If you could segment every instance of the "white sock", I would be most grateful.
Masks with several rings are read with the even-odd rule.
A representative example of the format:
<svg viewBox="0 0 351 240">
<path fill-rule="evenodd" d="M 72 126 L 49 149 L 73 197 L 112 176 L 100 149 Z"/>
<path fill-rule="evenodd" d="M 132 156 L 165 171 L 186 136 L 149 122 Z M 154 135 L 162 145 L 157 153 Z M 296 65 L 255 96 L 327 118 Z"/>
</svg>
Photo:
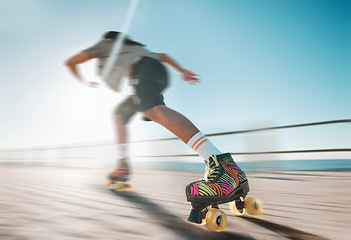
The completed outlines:
<svg viewBox="0 0 351 240">
<path fill-rule="evenodd" d="M 119 153 L 120 159 L 125 159 L 129 157 L 128 148 L 128 144 L 118 144 L 117 147 L 117 149 Z"/>
<path fill-rule="evenodd" d="M 211 155 L 216 155 L 221 154 L 221 151 L 216 148 L 208 139 L 202 132 L 198 132 L 188 141 L 187 145 L 195 151 L 196 151 L 206 162 Z"/>
</svg>

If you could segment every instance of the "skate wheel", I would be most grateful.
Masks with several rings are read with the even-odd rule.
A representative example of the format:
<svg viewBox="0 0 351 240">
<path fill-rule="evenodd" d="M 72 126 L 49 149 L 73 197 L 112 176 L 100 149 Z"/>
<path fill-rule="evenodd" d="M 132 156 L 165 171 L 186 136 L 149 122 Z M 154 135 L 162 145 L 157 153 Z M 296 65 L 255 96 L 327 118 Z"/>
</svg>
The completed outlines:
<svg viewBox="0 0 351 240">
<path fill-rule="evenodd" d="M 113 181 L 107 181 L 106 185 L 105 183 L 105 188 L 107 189 L 111 189 L 115 188 L 115 182 Z"/>
<path fill-rule="evenodd" d="M 262 214 L 262 209 L 263 207 L 261 202 L 258 198 L 252 197 L 253 198 L 249 198 L 245 199 L 244 205 L 245 207 L 246 212 L 251 215 L 258 215 Z"/>
<path fill-rule="evenodd" d="M 118 191 L 124 191 L 124 183 L 122 182 L 117 182 L 115 186 L 115 190 Z"/>
<path fill-rule="evenodd" d="M 215 208 L 211 208 L 207 213 L 206 218 L 206 224 L 208 228 L 214 231 L 220 232 L 224 230 L 225 227 L 227 222 L 227 218 L 224 212 L 220 210 Z"/>
<path fill-rule="evenodd" d="M 121 182 L 117 182 L 115 186 L 115 190 L 118 191 L 125 191 L 132 190 L 133 188 L 131 183 Z"/>
<path fill-rule="evenodd" d="M 241 209 L 237 209 L 237 207 L 235 201 L 229 203 L 229 208 L 232 214 L 240 216 L 244 214 L 245 212 L 245 208 Z"/>
<path fill-rule="evenodd" d="M 202 219 L 202 223 L 199 225 L 206 225 L 206 218 L 204 219 Z"/>
<path fill-rule="evenodd" d="M 207 208 L 205 211 L 204 209 L 201 213 L 202 221 L 201 225 L 206 225 L 206 217 L 208 212 Z"/>
<path fill-rule="evenodd" d="M 125 183 L 124 186 L 124 188 L 126 191 L 134 189 L 133 188 L 133 184 L 131 183 Z"/>
</svg>

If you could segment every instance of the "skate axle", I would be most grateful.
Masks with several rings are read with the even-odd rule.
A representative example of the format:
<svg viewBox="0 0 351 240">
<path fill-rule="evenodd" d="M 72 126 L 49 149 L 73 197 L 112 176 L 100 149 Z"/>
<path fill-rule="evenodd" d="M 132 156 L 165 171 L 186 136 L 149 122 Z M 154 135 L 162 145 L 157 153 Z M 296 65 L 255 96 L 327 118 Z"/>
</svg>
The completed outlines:
<svg viewBox="0 0 351 240">
<path fill-rule="evenodd" d="M 235 203 L 236 206 L 239 211 L 244 209 L 244 198 L 239 199 L 241 200 L 236 200 Z"/>
<path fill-rule="evenodd" d="M 217 225 L 220 225 L 222 223 L 222 219 L 219 215 L 219 218 L 218 216 L 216 221 Z"/>
</svg>

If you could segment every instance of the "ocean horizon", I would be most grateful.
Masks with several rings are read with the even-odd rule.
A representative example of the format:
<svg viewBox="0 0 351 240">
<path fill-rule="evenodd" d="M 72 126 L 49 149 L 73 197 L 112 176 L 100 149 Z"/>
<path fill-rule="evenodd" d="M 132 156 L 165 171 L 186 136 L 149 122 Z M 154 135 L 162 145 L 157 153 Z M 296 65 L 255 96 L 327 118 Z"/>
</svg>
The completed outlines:
<svg viewBox="0 0 351 240">
<path fill-rule="evenodd" d="M 264 160 L 260 161 L 240 162 L 237 163 L 241 168 L 248 172 L 257 171 L 323 171 L 351 171 L 351 159 L 314 159 L 312 160 Z M 205 165 L 203 162 L 185 162 L 167 161 L 162 162 L 156 162 L 144 164 L 142 163 L 137 163 L 138 167 L 153 168 L 165 170 L 185 171 L 194 172 L 203 172 Z"/>
<path fill-rule="evenodd" d="M 351 159 L 310 159 L 308 160 L 269 160 L 237 162 L 237 163 L 245 172 L 270 171 L 338 171 L 351 172 Z M 32 166 L 80 168 L 104 168 L 109 166 L 111 164 L 99 164 L 98 159 L 87 159 L 81 158 L 70 161 L 68 158 L 63 164 L 62 162 L 42 161 L 20 161 L 16 160 L 10 161 L 4 161 L 0 162 L 0 166 L 19 166 L 28 167 Z M 133 168 L 137 168 L 154 169 L 176 171 L 199 172 L 204 172 L 205 167 L 205 163 L 200 161 L 198 162 L 171 161 L 167 160 L 163 161 L 132 161 Z"/>
</svg>

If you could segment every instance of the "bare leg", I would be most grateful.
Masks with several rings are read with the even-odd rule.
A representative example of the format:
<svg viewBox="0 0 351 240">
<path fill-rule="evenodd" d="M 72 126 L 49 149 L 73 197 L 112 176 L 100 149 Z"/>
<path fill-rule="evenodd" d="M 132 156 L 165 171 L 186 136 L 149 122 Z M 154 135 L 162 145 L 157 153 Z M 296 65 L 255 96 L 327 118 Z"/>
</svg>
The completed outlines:
<svg viewBox="0 0 351 240">
<path fill-rule="evenodd" d="M 109 174 L 109 176 L 110 180 L 115 181 L 125 181 L 130 173 L 129 174 L 128 162 L 127 147 L 126 147 L 128 135 L 127 137 L 127 128 L 121 116 L 117 114 L 116 113 L 113 117 L 115 128 L 115 139 L 117 146 L 117 150 L 120 154 L 120 158 L 117 162 L 116 170 L 115 170 Z"/>
<path fill-rule="evenodd" d="M 170 131 L 186 144 L 199 130 L 191 121 L 181 114 L 163 105 L 159 105 L 145 111 L 144 114 L 146 117 L 158 123 Z"/>
<path fill-rule="evenodd" d="M 126 144 L 127 142 L 127 130 L 126 126 L 123 121 L 120 115 L 115 114 L 114 117 L 115 129 L 115 133 L 116 143 L 119 144 Z"/>
</svg>

